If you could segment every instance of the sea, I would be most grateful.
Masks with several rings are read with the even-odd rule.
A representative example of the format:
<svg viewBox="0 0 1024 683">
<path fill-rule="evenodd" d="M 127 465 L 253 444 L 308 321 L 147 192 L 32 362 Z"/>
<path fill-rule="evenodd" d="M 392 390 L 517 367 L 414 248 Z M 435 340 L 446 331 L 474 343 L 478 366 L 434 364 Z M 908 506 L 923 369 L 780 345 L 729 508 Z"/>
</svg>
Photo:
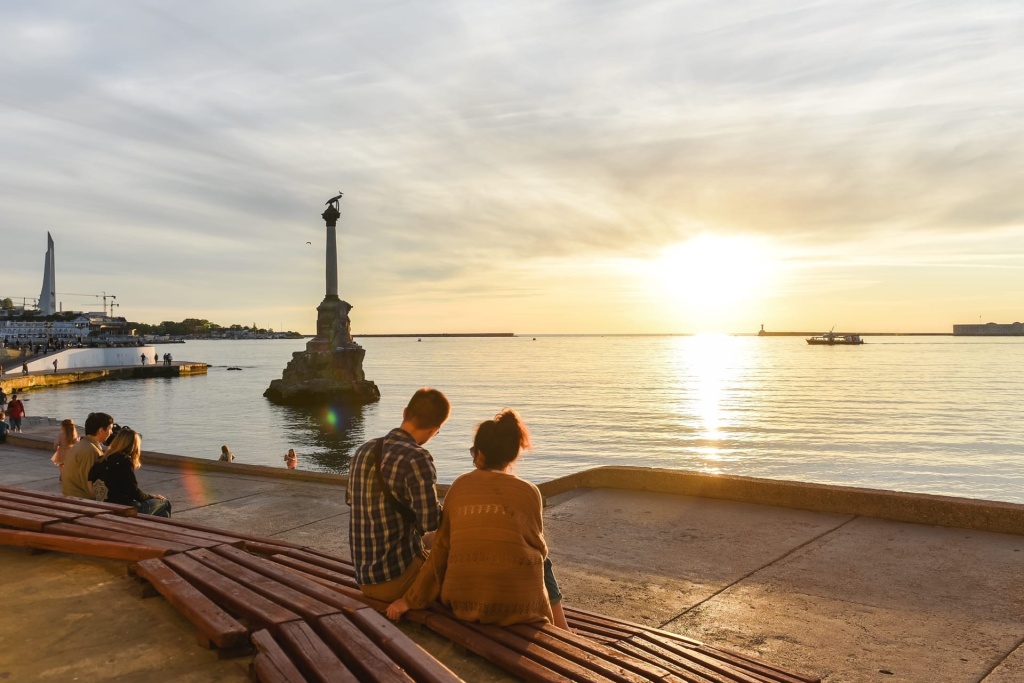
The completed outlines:
<svg viewBox="0 0 1024 683">
<path fill-rule="evenodd" d="M 570 336 L 518 335 L 514 337 L 434 337 L 356 338 L 366 350 L 364 373 L 381 389 L 381 402 L 355 409 L 340 405 L 310 412 L 271 404 L 261 394 L 307 340 L 197 341 L 157 347 L 179 359 L 210 364 L 206 376 L 115 381 L 52 388 L 26 393 L 29 414 L 74 419 L 80 426 L 89 412 L 104 411 L 143 434 L 143 450 L 217 459 L 222 445 L 229 445 L 239 462 L 283 467 L 286 450 L 295 448 L 301 469 L 346 473 L 354 448 L 400 424 L 404 406 L 415 389 L 428 385 L 444 391 L 454 405 L 451 418 L 428 445 L 443 483 L 472 468 L 469 451 L 475 426 L 507 406 L 518 410 L 531 431 L 533 448 L 517 462 L 517 474 L 537 483 L 601 465 L 629 465 L 824 483 L 1024 503 L 1024 339 L 937 336 L 869 337 L 861 347 L 812 347 L 799 337 L 722 336 Z"/>
</svg>

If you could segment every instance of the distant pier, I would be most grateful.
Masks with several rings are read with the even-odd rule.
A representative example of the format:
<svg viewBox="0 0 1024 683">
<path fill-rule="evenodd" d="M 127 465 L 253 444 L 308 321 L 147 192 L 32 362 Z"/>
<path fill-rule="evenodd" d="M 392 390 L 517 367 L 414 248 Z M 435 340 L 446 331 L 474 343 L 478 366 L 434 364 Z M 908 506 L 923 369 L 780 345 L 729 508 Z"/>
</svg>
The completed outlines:
<svg viewBox="0 0 1024 683">
<path fill-rule="evenodd" d="M 367 338 L 435 338 L 448 337 L 452 338 L 461 337 L 515 337 L 514 333 L 510 332 L 494 332 L 492 333 L 436 333 L 414 334 L 355 334 L 354 337 Z"/>
<path fill-rule="evenodd" d="M 26 374 L 10 371 L 0 378 L 0 385 L 9 394 L 30 389 L 37 389 L 68 384 L 125 379 L 141 379 L 155 377 L 177 377 L 207 374 L 207 364 L 203 363 L 174 361 L 171 365 L 156 364 L 84 368 L 78 368 L 54 372 L 37 371 Z"/>
</svg>

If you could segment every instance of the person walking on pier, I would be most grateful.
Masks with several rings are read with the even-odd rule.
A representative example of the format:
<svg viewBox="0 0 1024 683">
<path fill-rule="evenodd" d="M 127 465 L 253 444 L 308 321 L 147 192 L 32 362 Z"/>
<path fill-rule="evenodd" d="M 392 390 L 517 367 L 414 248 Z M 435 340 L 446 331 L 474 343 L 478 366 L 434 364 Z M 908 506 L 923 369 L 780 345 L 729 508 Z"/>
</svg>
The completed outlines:
<svg viewBox="0 0 1024 683">
<path fill-rule="evenodd" d="M 147 362 L 147 357 L 145 353 L 143 352 L 141 355 L 140 353 L 141 363 L 144 367 L 145 366 Z"/>
<path fill-rule="evenodd" d="M 66 458 L 61 479 L 61 487 L 63 495 L 89 499 L 94 497 L 92 486 L 89 480 L 89 472 L 97 460 L 103 457 L 105 441 L 110 437 L 114 423 L 113 417 L 105 413 L 89 413 L 85 423 L 86 436 L 71 449 Z"/>
<path fill-rule="evenodd" d="M 22 433 L 22 420 L 27 414 L 23 402 L 18 399 L 18 394 L 12 394 L 11 400 L 7 407 L 7 411 L 10 418 L 11 432 Z"/>
<path fill-rule="evenodd" d="M 56 374 L 58 369 L 58 360 L 54 359 L 52 364 L 54 369 L 54 374 Z"/>
<path fill-rule="evenodd" d="M 358 449 L 352 459 L 345 500 L 351 506 L 350 525 L 350 548 L 356 572 L 356 579 L 364 595 L 390 603 L 403 596 L 424 562 L 427 549 L 441 521 L 441 509 L 436 490 L 436 470 L 431 454 L 423 447 L 440 429 L 450 416 L 450 403 L 443 393 L 435 389 L 425 388 L 416 391 L 404 410 L 402 425 L 381 438 L 372 439 Z"/>
</svg>

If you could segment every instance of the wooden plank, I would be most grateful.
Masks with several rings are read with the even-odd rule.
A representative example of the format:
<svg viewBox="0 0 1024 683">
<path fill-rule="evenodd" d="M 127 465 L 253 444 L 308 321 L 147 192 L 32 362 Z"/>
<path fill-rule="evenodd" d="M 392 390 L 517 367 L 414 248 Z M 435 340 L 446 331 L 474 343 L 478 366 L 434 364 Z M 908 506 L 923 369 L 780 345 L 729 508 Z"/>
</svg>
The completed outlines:
<svg viewBox="0 0 1024 683">
<path fill-rule="evenodd" d="M 258 651 L 253 663 L 254 669 L 259 680 L 263 683 L 307 683 L 307 679 L 303 676 L 284 651 L 267 630 L 261 630 L 252 634 L 251 639 Z"/>
<path fill-rule="evenodd" d="M 690 661 L 658 653 L 655 646 L 648 644 L 639 645 L 630 640 L 617 642 L 613 647 L 634 656 L 656 662 L 668 669 L 685 681 L 697 683 L 736 683 L 738 679 L 710 670 Z"/>
<path fill-rule="evenodd" d="M 304 550 L 286 549 L 277 549 L 272 551 L 271 547 L 251 542 L 246 542 L 246 549 L 264 555 L 282 555 L 347 576 L 354 580 L 356 576 L 355 569 L 351 564 L 340 562 L 336 559 L 328 558 L 318 554 L 310 553 Z M 262 546 L 257 549 L 253 546 Z"/>
<path fill-rule="evenodd" d="M 284 548 L 302 550 L 303 546 L 293 543 L 215 527 L 174 518 L 166 518 L 149 515 L 139 515 L 139 518 L 161 524 L 218 534 L 245 541 L 260 542 Z"/>
<path fill-rule="evenodd" d="M 162 556 L 166 553 L 166 549 L 150 546 L 72 537 L 47 533 L 40 533 L 0 529 L 0 544 L 25 547 L 120 560 L 137 561 Z"/>
<path fill-rule="evenodd" d="M 190 549 L 202 547 L 212 547 L 219 544 L 218 542 L 179 535 L 169 530 L 147 528 L 123 524 L 120 517 L 104 514 L 93 517 L 83 517 L 77 520 L 75 524 L 100 529 L 106 529 L 120 533 L 130 534 L 144 538 L 174 543 L 186 549 Z"/>
<path fill-rule="evenodd" d="M 346 616 L 357 626 L 394 661 L 420 683 L 456 683 L 463 680 L 413 641 L 392 622 L 372 608 L 367 607 Z"/>
<path fill-rule="evenodd" d="M 665 659 L 674 655 L 677 662 L 684 660 L 695 663 L 730 679 L 744 683 L 751 683 L 761 681 L 773 681 L 785 683 L 792 683 L 792 679 L 771 671 L 766 667 L 759 667 L 760 670 L 754 670 L 732 659 L 703 652 L 697 649 L 688 647 L 664 638 L 659 638 L 654 634 L 646 633 L 629 640 L 638 647 L 647 650 L 651 645 L 658 649 L 653 651 Z"/>
<path fill-rule="evenodd" d="M 342 613 L 321 618 L 316 623 L 316 630 L 323 639 L 357 677 L 360 681 L 386 683 L 391 681 L 413 683 L 412 679 L 379 647 Z"/>
<path fill-rule="evenodd" d="M 123 526 L 139 529 L 138 533 L 142 533 L 141 529 L 150 529 L 159 531 L 163 533 L 174 534 L 181 538 L 182 542 L 189 542 L 189 539 L 197 538 L 215 542 L 211 546 L 220 544 L 233 545 L 240 548 L 244 541 L 227 535 L 210 533 L 191 529 L 170 527 L 150 521 L 147 515 L 132 517 L 116 517 L 118 523 Z M 97 518 L 105 518 L 104 515 Z"/>
<path fill-rule="evenodd" d="M 0 496 L 7 494 L 26 496 L 43 501 L 43 504 L 55 503 L 60 504 L 70 504 L 87 507 L 94 510 L 110 512 L 121 515 L 134 516 L 138 513 L 134 506 L 130 506 L 78 498 L 29 490 L 6 486 L 0 486 Z"/>
<path fill-rule="evenodd" d="M 190 546 L 174 542 L 140 536 L 121 532 L 107 528 L 89 526 L 78 523 L 69 523 L 59 522 L 47 525 L 47 531 L 50 533 L 101 540 L 106 540 L 138 545 L 143 545 L 162 548 L 170 552 L 183 552 L 190 549 Z M 79 520 L 91 519 L 84 517 Z"/>
<path fill-rule="evenodd" d="M 536 683 L 568 683 L 574 679 L 552 670 L 540 663 L 491 640 L 465 624 L 440 614 L 421 611 L 424 624 L 430 629 L 526 681 Z"/>
<path fill-rule="evenodd" d="M 605 674 L 617 680 L 632 681 L 660 681 L 670 675 L 669 671 L 639 658 L 631 657 L 619 651 L 581 636 L 549 624 L 542 627 L 531 624 L 519 624 L 507 627 L 508 631 L 553 650 L 557 650 L 564 656 L 580 663 L 590 662 L 595 658 L 605 663 L 612 663 L 613 670 Z"/>
<path fill-rule="evenodd" d="M 360 683 L 360 679 L 355 676 L 338 657 L 320 638 L 306 622 L 298 621 L 282 625 L 277 638 L 283 649 L 288 652 L 292 660 L 308 679 L 322 683 Z"/>
<path fill-rule="evenodd" d="M 350 588 L 358 589 L 358 584 L 351 577 L 314 565 L 296 559 L 285 555 L 277 554 L 270 556 L 269 559 L 274 562 L 302 572 L 306 574 L 314 575 L 335 584 L 346 586 Z"/>
<path fill-rule="evenodd" d="M 25 504 L 45 506 L 45 507 L 86 516 L 101 514 L 109 511 L 88 504 L 83 499 L 71 498 L 65 498 L 60 500 L 50 499 L 41 499 L 34 496 L 5 492 L 0 492 L 0 501 L 6 501 L 17 502 Z"/>
<path fill-rule="evenodd" d="M 204 549 L 187 552 L 188 556 L 232 579 L 244 584 L 247 588 L 299 615 L 303 618 L 313 620 L 322 616 L 337 613 L 340 609 L 291 588 L 247 568 L 222 556 Z"/>
<path fill-rule="evenodd" d="M 261 595 L 230 579 L 185 554 L 166 556 L 165 561 L 173 570 L 231 614 L 245 618 L 258 627 L 275 632 L 280 624 L 299 619 L 299 615 L 265 598 Z"/>
<path fill-rule="evenodd" d="M 742 654 L 709 646 L 702 642 L 690 649 L 695 652 L 727 662 L 731 665 L 756 673 L 761 676 L 779 683 L 820 683 L 820 678 L 810 677 L 772 665 L 768 665 Z M 687 643 L 682 645 L 677 634 L 652 628 L 645 628 L 641 637 L 659 644 L 664 644 L 667 648 L 688 647 Z"/>
<path fill-rule="evenodd" d="M 44 527 L 48 524 L 62 521 L 57 518 L 24 511 L 0 507 L 0 526 L 5 526 L 28 531 L 43 531 Z"/>
<path fill-rule="evenodd" d="M 525 638 L 502 627 L 484 624 L 471 623 L 467 625 L 477 633 L 523 656 L 532 659 L 549 669 L 560 673 L 572 680 L 584 683 L 608 683 L 612 681 L 622 681 L 637 680 L 608 676 L 607 666 L 594 667 L 575 661 L 559 652 L 545 647 L 542 643 Z"/>
<path fill-rule="evenodd" d="M 204 635 L 220 648 L 235 648 L 245 645 L 249 638 L 248 630 L 160 560 L 153 559 L 137 563 L 134 568 L 138 575 L 150 582 L 157 591 Z"/>
<path fill-rule="evenodd" d="M 343 611 L 351 612 L 366 606 L 362 603 L 267 559 L 249 554 L 242 550 L 223 545 L 213 549 L 213 552 L 233 562 L 291 589 Z"/>
<path fill-rule="evenodd" d="M 43 505 L 31 504 L 13 501 L 6 499 L 0 499 L 0 507 L 7 509 L 21 511 L 56 518 L 60 521 L 72 521 L 82 516 L 82 513 L 65 511 Z"/>
</svg>

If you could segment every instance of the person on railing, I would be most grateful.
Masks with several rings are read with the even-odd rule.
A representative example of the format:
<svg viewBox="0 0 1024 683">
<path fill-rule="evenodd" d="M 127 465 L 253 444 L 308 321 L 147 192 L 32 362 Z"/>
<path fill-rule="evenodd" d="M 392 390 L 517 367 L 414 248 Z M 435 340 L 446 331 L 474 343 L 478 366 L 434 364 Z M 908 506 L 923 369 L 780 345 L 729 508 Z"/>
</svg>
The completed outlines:
<svg viewBox="0 0 1024 683">
<path fill-rule="evenodd" d="M 514 410 L 505 409 L 492 420 L 479 424 L 470 452 L 476 469 L 455 479 L 445 498 L 442 522 L 426 562 L 405 594 L 387 608 L 387 617 L 397 620 L 409 609 L 421 609 L 438 599 L 461 620 L 506 626 L 519 623 L 548 621 L 568 630 L 561 604 L 561 597 L 547 558 L 548 551 L 543 532 L 543 499 L 537 486 L 515 476 L 510 470 L 522 451 L 531 447 L 528 430 Z"/>
</svg>

